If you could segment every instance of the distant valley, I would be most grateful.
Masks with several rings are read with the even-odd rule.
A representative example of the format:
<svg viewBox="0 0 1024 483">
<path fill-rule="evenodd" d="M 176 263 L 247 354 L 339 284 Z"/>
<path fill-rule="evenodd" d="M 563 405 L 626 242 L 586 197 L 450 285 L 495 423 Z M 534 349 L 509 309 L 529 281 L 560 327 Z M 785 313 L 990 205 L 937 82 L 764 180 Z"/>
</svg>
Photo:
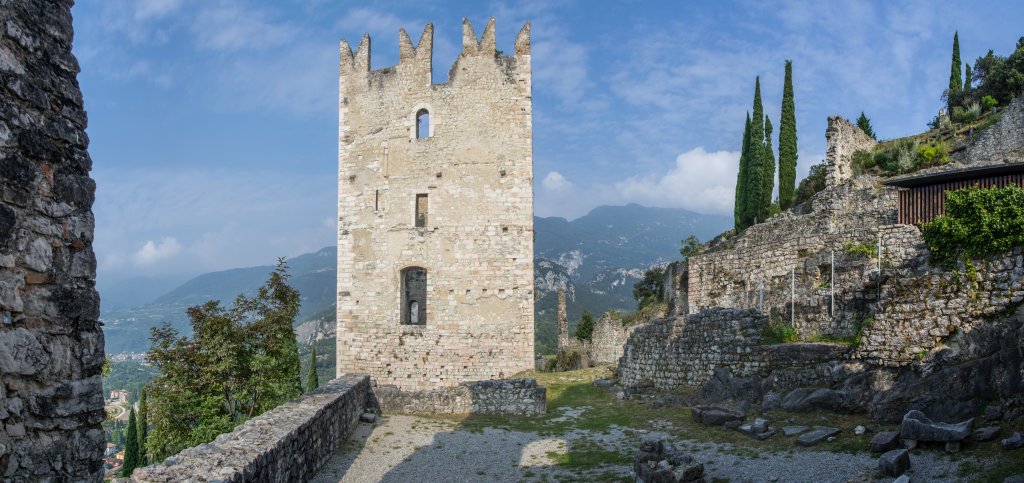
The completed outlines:
<svg viewBox="0 0 1024 483">
<path fill-rule="evenodd" d="M 566 286 L 570 321 L 575 321 L 585 309 L 597 315 L 609 309 L 632 310 L 635 306 L 631 288 L 647 268 L 679 258 L 680 239 L 692 234 L 704 241 L 731 227 L 732 218 L 716 215 L 703 215 L 681 209 L 652 208 L 631 204 L 624 206 L 600 206 L 581 218 L 570 221 L 559 217 L 535 218 L 535 268 L 537 343 L 539 351 L 550 352 L 555 339 L 555 292 L 558 286 Z M 274 267 L 267 265 L 206 273 L 164 291 L 156 291 L 168 283 L 163 279 L 141 279 L 117 285 L 100 286 L 103 303 L 101 317 L 105 324 L 107 354 L 148 351 L 150 328 L 168 322 L 183 331 L 189 329 L 185 309 L 215 299 L 228 304 L 240 293 L 253 294 Z M 312 338 L 333 339 L 336 277 L 336 247 L 326 247 L 316 252 L 289 259 L 291 282 L 303 296 L 297 332 L 300 343 L 307 343 Z"/>
</svg>

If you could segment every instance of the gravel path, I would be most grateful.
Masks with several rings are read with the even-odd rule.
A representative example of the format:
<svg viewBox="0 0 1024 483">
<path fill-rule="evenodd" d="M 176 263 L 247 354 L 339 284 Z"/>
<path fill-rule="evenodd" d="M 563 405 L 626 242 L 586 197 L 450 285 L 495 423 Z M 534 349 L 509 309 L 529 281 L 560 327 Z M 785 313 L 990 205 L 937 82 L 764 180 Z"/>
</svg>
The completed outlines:
<svg viewBox="0 0 1024 483">
<path fill-rule="evenodd" d="M 562 481 L 592 481 L 596 479 L 628 479 L 631 473 L 630 464 L 614 464 L 572 471 L 556 464 L 556 459 L 574 445 L 614 451 L 631 456 L 645 431 L 626 428 L 614 428 L 605 434 L 574 430 L 558 437 L 546 437 L 532 433 L 489 428 L 476 432 L 460 429 L 457 422 L 416 416 L 381 417 L 374 426 L 362 422 L 348 443 L 337 451 L 313 482 L 367 482 Z M 707 479 L 717 478 L 730 481 L 829 482 L 864 481 L 891 481 L 887 479 L 877 479 L 877 458 L 870 455 L 798 450 L 775 453 L 758 453 L 748 448 L 690 440 L 682 440 L 697 460 L 705 464 Z M 944 453 L 928 450 L 912 454 L 911 478 L 915 481 L 959 481 L 958 468 L 963 461 L 953 462 Z"/>
</svg>

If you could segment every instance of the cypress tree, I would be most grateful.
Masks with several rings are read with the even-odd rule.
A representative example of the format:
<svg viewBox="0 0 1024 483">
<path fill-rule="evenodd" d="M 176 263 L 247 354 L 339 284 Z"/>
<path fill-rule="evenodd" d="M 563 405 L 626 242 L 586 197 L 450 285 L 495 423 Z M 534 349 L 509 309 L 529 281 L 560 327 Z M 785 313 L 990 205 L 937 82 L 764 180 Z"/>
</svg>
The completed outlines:
<svg viewBox="0 0 1024 483">
<path fill-rule="evenodd" d="M 760 198 L 758 201 L 758 219 L 763 221 L 767 219 L 770 214 L 770 208 L 772 201 L 771 197 L 774 189 L 775 173 L 775 161 L 771 139 L 773 128 L 768 116 L 765 116 L 765 144 L 763 150 L 763 157 L 760 175 Z"/>
<path fill-rule="evenodd" d="M 309 366 L 306 381 L 306 393 L 311 392 L 319 387 L 319 383 L 316 365 L 316 346 L 314 341 L 312 345 Z"/>
<path fill-rule="evenodd" d="M 965 78 L 963 88 L 963 92 L 966 98 L 969 96 L 971 92 L 973 79 L 972 78 L 972 67 L 968 62 L 965 66 Z"/>
<path fill-rule="evenodd" d="M 133 470 L 139 466 L 139 457 L 138 434 L 136 414 L 132 406 L 126 433 L 126 438 L 124 457 L 121 472 L 122 477 L 130 477 Z"/>
<path fill-rule="evenodd" d="M 744 216 L 744 226 L 750 226 L 763 219 L 758 217 L 762 185 L 760 179 L 764 163 L 764 118 L 760 88 L 759 76 L 755 81 L 755 90 L 751 123 L 750 137 L 748 145 L 748 181 L 746 185 Z"/>
<path fill-rule="evenodd" d="M 147 458 L 146 443 L 148 436 L 148 419 L 147 415 L 148 411 L 146 392 L 145 388 L 140 389 L 139 405 L 139 409 L 137 421 L 138 431 L 138 466 L 146 466 L 148 463 Z"/>
<path fill-rule="evenodd" d="M 779 140 L 779 201 L 781 209 L 789 209 L 794 205 L 796 181 L 796 169 L 798 157 L 794 97 L 792 81 L 792 61 L 788 59 L 785 63 L 785 78 L 780 121 Z"/>
<path fill-rule="evenodd" d="M 954 36 L 950 78 L 947 96 L 947 112 L 952 113 L 953 107 L 957 104 L 957 100 L 960 96 L 963 87 L 961 77 L 961 67 L 960 52 L 958 38 L 958 32 L 955 32 Z"/>
<path fill-rule="evenodd" d="M 749 164 L 748 147 L 750 135 L 751 121 L 749 112 L 747 112 L 744 131 L 742 140 L 738 174 L 735 192 L 734 221 L 735 228 L 737 232 L 746 227 L 743 222 L 744 218 L 744 211 L 746 204 L 746 198 L 748 182 L 747 181 L 749 169 Z"/>
</svg>

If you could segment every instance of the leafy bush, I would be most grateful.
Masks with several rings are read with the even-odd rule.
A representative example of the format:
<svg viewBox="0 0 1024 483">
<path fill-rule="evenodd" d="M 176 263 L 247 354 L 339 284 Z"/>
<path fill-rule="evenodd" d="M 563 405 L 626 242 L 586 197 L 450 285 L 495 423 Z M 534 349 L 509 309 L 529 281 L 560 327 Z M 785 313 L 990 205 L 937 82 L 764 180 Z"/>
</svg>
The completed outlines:
<svg viewBox="0 0 1024 483">
<path fill-rule="evenodd" d="M 917 168 L 949 163 L 949 150 L 947 145 L 941 142 L 919 145 L 917 151 L 918 156 L 917 163 Z"/>
<path fill-rule="evenodd" d="M 987 112 L 989 111 L 998 105 L 998 101 L 994 97 L 990 96 L 984 96 L 981 100 L 981 104 L 984 111 Z"/>
<path fill-rule="evenodd" d="M 787 323 L 779 322 L 770 322 L 765 328 L 762 339 L 762 343 L 767 344 L 791 343 L 799 341 L 799 335 L 793 326 Z"/>
<path fill-rule="evenodd" d="M 971 102 L 967 107 L 967 115 L 972 121 L 980 117 L 982 110 L 980 104 L 977 102 Z"/>
<path fill-rule="evenodd" d="M 1024 245 L 1024 199 L 1024 189 L 1016 186 L 989 189 L 973 188 L 946 192 L 946 214 L 923 224 L 922 233 L 931 251 L 931 261 L 952 270 L 962 257 L 977 258 L 1005 252 L 1015 246 Z"/>
<path fill-rule="evenodd" d="M 588 311 L 584 310 L 581 315 L 575 331 L 575 338 L 582 341 L 591 341 L 594 327 L 594 322 L 593 315 Z"/>
<path fill-rule="evenodd" d="M 851 168 L 854 176 L 858 176 L 872 172 L 876 166 L 875 157 L 870 151 L 862 150 L 858 150 L 853 153 L 851 160 Z"/>
<path fill-rule="evenodd" d="M 971 122 L 976 119 L 976 115 L 972 116 L 968 110 L 961 106 L 954 106 L 951 116 L 952 121 L 963 124 Z"/>
<path fill-rule="evenodd" d="M 664 271 L 664 267 L 655 267 L 645 271 L 643 279 L 634 284 L 633 293 L 634 299 L 638 301 L 638 310 L 646 306 L 663 300 Z"/>
<path fill-rule="evenodd" d="M 847 243 L 844 249 L 845 253 L 853 256 L 876 257 L 877 255 L 877 248 L 874 244 L 868 243 L 855 243 L 851 241 Z"/>
</svg>

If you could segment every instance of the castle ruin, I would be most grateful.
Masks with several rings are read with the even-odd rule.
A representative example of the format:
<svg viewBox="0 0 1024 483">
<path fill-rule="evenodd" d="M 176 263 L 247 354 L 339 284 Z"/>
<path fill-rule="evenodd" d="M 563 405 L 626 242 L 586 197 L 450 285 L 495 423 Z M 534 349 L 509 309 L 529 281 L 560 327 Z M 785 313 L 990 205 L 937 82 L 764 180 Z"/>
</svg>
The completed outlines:
<svg viewBox="0 0 1024 483">
<path fill-rule="evenodd" d="M 504 55 L 496 49 L 494 18 L 490 19 L 479 42 L 468 20 L 463 22 L 463 47 L 445 83 L 432 83 L 433 25 L 427 24 L 416 47 L 403 29 L 399 33 L 399 64 L 371 71 L 370 36 L 364 36 L 354 55 L 346 40 L 340 44 L 337 336 L 337 373 L 367 373 L 378 384 L 393 385 L 404 391 L 418 391 L 455 386 L 463 382 L 504 378 L 533 367 L 534 342 L 532 108 L 529 23 L 518 33 L 512 55 Z"/>
</svg>

